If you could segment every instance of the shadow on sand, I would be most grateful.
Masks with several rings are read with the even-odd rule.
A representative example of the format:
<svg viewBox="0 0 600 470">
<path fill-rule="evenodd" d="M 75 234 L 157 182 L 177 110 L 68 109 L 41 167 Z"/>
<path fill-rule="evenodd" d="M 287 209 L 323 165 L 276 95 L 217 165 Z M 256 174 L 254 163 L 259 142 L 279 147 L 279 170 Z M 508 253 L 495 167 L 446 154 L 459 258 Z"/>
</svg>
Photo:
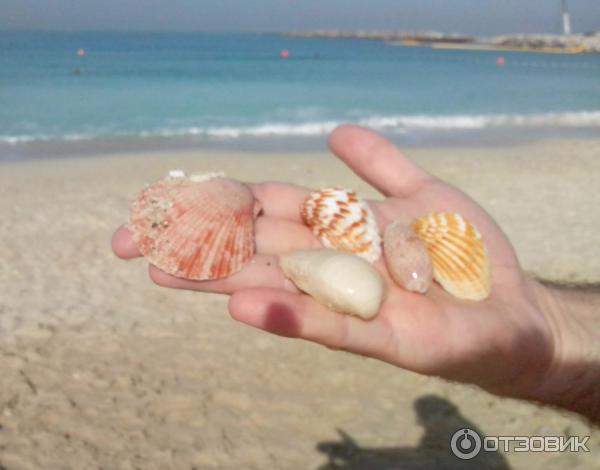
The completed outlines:
<svg viewBox="0 0 600 470">
<path fill-rule="evenodd" d="M 319 468 L 319 470 L 332 470 L 336 469 L 353 470 L 432 469 L 459 469 L 468 468 L 509 470 L 510 467 L 502 454 L 497 452 L 481 452 L 470 460 L 462 460 L 453 455 L 450 446 L 451 437 L 459 429 L 468 428 L 477 432 L 480 436 L 484 436 L 481 430 L 473 423 L 464 418 L 453 404 L 447 400 L 434 395 L 427 395 L 419 398 L 414 404 L 420 423 L 426 431 L 417 447 L 395 447 L 373 448 L 361 447 L 350 435 L 339 429 L 340 440 L 333 442 L 322 442 L 317 445 L 318 450 L 327 456 L 328 462 Z"/>
</svg>

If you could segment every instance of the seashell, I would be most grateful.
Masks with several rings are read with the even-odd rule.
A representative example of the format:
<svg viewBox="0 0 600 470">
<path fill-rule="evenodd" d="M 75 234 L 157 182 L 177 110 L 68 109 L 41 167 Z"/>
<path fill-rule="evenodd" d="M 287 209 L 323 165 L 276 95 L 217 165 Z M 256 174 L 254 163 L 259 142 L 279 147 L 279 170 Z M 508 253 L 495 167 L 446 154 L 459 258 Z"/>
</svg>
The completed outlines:
<svg viewBox="0 0 600 470">
<path fill-rule="evenodd" d="M 355 315 L 364 319 L 370 319 L 376 315 L 383 299 L 384 293 L 384 283 L 379 273 L 369 262 L 357 256 L 329 249 L 319 249 L 315 250 L 302 250 L 289 253 L 280 257 L 280 265 L 286 276 L 301 290 L 312 296 L 315 300 L 330 309 L 342 313 Z"/>
<path fill-rule="evenodd" d="M 185 172 L 182 170 L 177 169 L 173 170 L 170 170 L 168 174 L 167 178 L 181 178 L 185 177 Z"/>
<path fill-rule="evenodd" d="M 358 255 L 371 262 L 375 262 L 381 255 L 381 240 L 375 219 L 368 205 L 354 191 L 334 188 L 328 188 L 311 193 L 301 206 L 301 215 L 304 222 L 320 240 L 325 247 Z"/>
<path fill-rule="evenodd" d="M 129 227 L 134 241 L 140 251 L 150 262 L 169 274 L 188 279 L 202 280 L 223 278 L 241 270 L 250 260 L 254 253 L 254 237 L 253 226 L 257 204 L 249 188 L 240 182 L 218 176 L 211 176 L 199 182 L 195 182 L 178 170 L 170 172 L 169 176 L 144 188 L 131 205 Z"/>
<path fill-rule="evenodd" d="M 384 232 L 383 243 L 384 258 L 389 272 L 392 278 L 400 287 L 413 292 L 426 293 L 432 283 L 432 262 L 425 243 L 416 235 L 412 228 L 399 222 L 395 222 L 388 225 Z"/>
<path fill-rule="evenodd" d="M 431 257 L 433 266 L 433 277 L 447 291 L 460 299 L 482 300 L 490 295 L 491 287 L 489 260 L 483 238 L 475 226 L 459 214 L 453 213 L 439 212 L 417 219 L 412 226 L 415 232 L 425 243 Z"/>
</svg>

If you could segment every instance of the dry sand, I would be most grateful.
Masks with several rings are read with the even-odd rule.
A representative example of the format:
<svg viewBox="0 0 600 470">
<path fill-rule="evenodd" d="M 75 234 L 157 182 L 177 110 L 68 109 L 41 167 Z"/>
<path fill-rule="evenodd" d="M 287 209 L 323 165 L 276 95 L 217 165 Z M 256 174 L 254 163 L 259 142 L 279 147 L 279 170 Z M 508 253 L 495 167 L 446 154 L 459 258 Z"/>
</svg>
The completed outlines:
<svg viewBox="0 0 600 470">
<path fill-rule="evenodd" d="M 202 151 L 5 163 L 0 168 L 0 470 L 51 469 L 369 468 L 460 468 L 463 463 L 448 453 L 450 434 L 465 425 L 491 435 L 590 435 L 590 453 L 489 453 L 477 468 L 600 468 L 600 431 L 592 428 L 577 416 L 509 399 L 500 399 L 476 389 L 402 371 L 389 365 L 300 341 L 278 338 L 233 322 L 226 312 L 226 297 L 163 289 L 149 282 L 144 261 L 122 262 L 112 255 L 109 244 L 112 230 L 126 219 L 129 200 L 140 186 L 174 168 L 198 171 L 219 169 L 245 180 L 277 179 L 315 186 L 338 184 L 375 194 L 327 154 L 263 155 Z M 600 141 L 550 141 L 527 145 L 492 149 L 422 149 L 409 152 L 427 169 L 463 188 L 495 216 L 513 241 L 525 269 L 552 280 L 599 282 L 598 235 L 600 228 Z"/>
</svg>

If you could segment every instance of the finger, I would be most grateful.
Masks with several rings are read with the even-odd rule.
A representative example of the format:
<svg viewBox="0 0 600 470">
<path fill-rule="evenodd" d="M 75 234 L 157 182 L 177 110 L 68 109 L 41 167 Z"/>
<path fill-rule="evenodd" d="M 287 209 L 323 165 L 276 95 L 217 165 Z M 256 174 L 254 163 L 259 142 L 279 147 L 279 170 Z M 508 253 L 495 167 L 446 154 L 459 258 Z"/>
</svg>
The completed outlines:
<svg viewBox="0 0 600 470">
<path fill-rule="evenodd" d="M 430 175 L 402 153 L 389 141 L 373 131 L 359 126 L 349 125 L 342 125 L 335 129 L 329 137 L 329 146 L 332 152 L 345 162 L 357 175 L 371 184 L 385 195 L 404 196 L 408 195 L 419 189 L 427 181 L 431 179 Z"/>
<path fill-rule="evenodd" d="M 131 236 L 130 231 L 125 226 L 121 226 L 114 232 L 112 239 L 112 248 L 115 255 L 123 259 L 130 259 L 142 256 L 141 255 Z"/>
<path fill-rule="evenodd" d="M 272 182 L 264 182 L 266 183 L 251 184 L 249 185 L 255 197 L 260 201 L 264 215 L 286 219 L 297 222 L 301 222 L 300 209 L 301 204 L 310 192 L 307 188 L 291 184 Z"/>
<path fill-rule="evenodd" d="M 284 277 L 283 273 L 279 267 L 277 256 L 261 255 L 255 255 L 251 262 L 241 271 L 223 279 L 202 281 L 184 279 L 173 276 L 162 271 L 153 265 L 149 266 L 149 276 L 157 285 L 170 288 L 206 292 L 229 294 L 239 290 L 255 287 L 267 287 L 287 290 L 291 292 L 298 292 L 294 285 Z"/>
<path fill-rule="evenodd" d="M 377 355 L 382 349 L 382 344 L 388 344 L 391 330 L 386 327 L 386 322 L 377 320 L 365 321 L 358 318 L 330 311 L 316 302 L 308 295 L 291 293 L 280 289 L 266 288 L 255 288 L 236 292 L 229 301 L 229 310 L 233 318 L 251 326 L 282 336 L 306 339 L 336 349 L 342 349 L 363 354 Z"/>
<path fill-rule="evenodd" d="M 309 228 L 296 222 L 279 218 L 266 216 L 262 216 L 256 219 L 255 226 L 256 248 L 258 253 L 262 254 L 277 255 L 288 252 L 301 249 L 318 248 L 322 246 Z"/>
</svg>

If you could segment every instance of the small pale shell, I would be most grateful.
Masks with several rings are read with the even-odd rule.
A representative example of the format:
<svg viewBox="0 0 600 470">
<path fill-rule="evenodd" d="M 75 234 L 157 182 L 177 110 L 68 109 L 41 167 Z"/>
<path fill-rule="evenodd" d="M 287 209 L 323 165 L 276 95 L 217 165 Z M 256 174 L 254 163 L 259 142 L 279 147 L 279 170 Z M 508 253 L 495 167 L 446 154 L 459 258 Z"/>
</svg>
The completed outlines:
<svg viewBox="0 0 600 470">
<path fill-rule="evenodd" d="M 311 193 L 304 202 L 301 208 L 301 215 L 303 220 L 325 247 L 358 255 L 371 262 L 375 262 L 381 255 L 381 239 L 375 219 L 367 203 L 360 198 L 354 191 L 334 188 L 328 188 Z"/>
<path fill-rule="evenodd" d="M 432 283 L 432 262 L 424 242 L 420 240 L 410 227 L 399 222 L 395 222 L 388 225 L 384 233 L 384 243 L 383 247 L 385 262 L 392 278 L 400 287 L 413 292 L 426 293 Z"/>
<path fill-rule="evenodd" d="M 177 169 L 173 169 L 175 170 L 170 170 L 167 177 L 170 178 L 181 178 L 185 177 L 185 173 L 183 170 Z"/>
<path fill-rule="evenodd" d="M 153 264 L 167 273 L 187 279 L 202 280 L 223 278 L 241 270 L 250 260 L 254 253 L 253 221 L 256 214 L 256 204 L 250 189 L 242 183 L 226 178 L 210 176 L 198 183 L 187 177 L 180 171 L 173 171 L 165 178 L 145 187 L 131 205 L 129 227 L 134 242 L 142 254 Z"/>
<path fill-rule="evenodd" d="M 302 250 L 289 253 L 280 257 L 280 265 L 286 276 L 301 290 L 312 296 L 315 300 L 328 308 L 341 313 L 355 315 L 364 319 L 369 319 L 376 316 L 384 296 L 384 283 L 376 269 L 368 262 L 357 256 L 333 250 L 318 249 L 316 250 Z"/>
<path fill-rule="evenodd" d="M 434 279 L 447 291 L 458 298 L 473 300 L 483 300 L 489 296 L 491 289 L 490 271 L 489 260 L 483 238 L 475 226 L 459 214 L 439 212 L 417 219 L 412 226 L 415 232 L 425 243 L 432 259 Z"/>
</svg>

